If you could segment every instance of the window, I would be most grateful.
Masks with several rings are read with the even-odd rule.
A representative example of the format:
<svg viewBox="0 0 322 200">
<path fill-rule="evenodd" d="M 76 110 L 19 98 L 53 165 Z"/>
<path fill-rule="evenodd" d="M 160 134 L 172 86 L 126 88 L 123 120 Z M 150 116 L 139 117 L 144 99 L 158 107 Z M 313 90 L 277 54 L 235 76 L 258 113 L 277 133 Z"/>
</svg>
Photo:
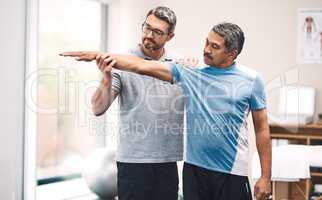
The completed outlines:
<svg viewBox="0 0 322 200">
<path fill-rule="evenodd" d="M 71 58 L 62 58 L 57 55 L 63 51 L 80 50 L 101 50 L 102 44 L 107 42 L 102 40 L 104 32 L 103 13 L 102 5 L 98 1 L 82 0 L 39 0 L 38 37 L 37 102 L 37 154 L 36 165 L 37 169 L 36 173 L 38 184 L 48 183 L 61 180 L 67 177 L 78 177 L 81 173 L 84 160 L 93 150 L 99 147 L 103 147 L 105 143 L 104 138 L 104 134 L 100 134 L 97 124 L 101 124 L 103 119 L 93 116 L 90 107 L 90 99 L 100 78 L 100 75 L 95 63 L 84 63 L 78 62 Z"/>
</svg>

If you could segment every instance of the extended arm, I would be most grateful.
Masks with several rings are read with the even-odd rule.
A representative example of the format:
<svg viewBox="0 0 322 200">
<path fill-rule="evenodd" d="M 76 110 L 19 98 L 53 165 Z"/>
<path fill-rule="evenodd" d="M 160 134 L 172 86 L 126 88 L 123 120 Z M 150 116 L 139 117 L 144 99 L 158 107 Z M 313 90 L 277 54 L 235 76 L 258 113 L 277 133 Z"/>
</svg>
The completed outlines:
<svg viewBox="0 0 322 200">
<path fill-rule="evenodd" d="M 103 65 L 107 65 L 115 59 L 116 63 L 113 67 L 120 70 L 133 72 L 136 73 L 143 75 L 151 76 L 162 80 L 172 82 L 172 75 L 171 70 L 169 64 L 163 62 L 157 61 L 145 60 L 141 58 L 135 56 L 125 55 L 109 55 L 104 57 L 98 62 L 101 63 L 103 62 Z M 103 61 L 101 60 L 104 59 Z"/>
<path fill-rule="evenodd" d="M 85 61 L 89 62 L 95 60 L 96 60 L 98 66 L 104 68 L 110 64 L 113 60 L 118 62 L 113 67 L 121 70 L 134 72 L 139 74 L 151 76 L 159 79 L 167 81 L 172 82 L 172 75 L 171 70 L 168 64 L 162 62 L 156 61 L 148 61 L 141 58 L 135 56 L 123 55 L 113 55 L 105 54 L 95 51 L 73 51 L 69 52 L 65 52 L 58 54 L 61 56 L 70 57 L 74 57 L 78 61 Z M 175 62 L 183 66 L 197 66 L 198 62 L 199 62 L 197 58 L 193 57 L 185 57 L 180 59 L 175 60 Z"/>
<path fill-rule="evenodd" d="M 115 61 L 110 63 L 106 66 L 98 66 L 98 67 L 102 74 L 102 78 L 99 86 L 96 90 L 94 94 L 91 99 L 92 109 L 94 115 L 99 116 L 105 113 L 105 112 L 110 106 L 118 94 L 118 91 L 112 89 L 112 74 L 110 70 L 107 69 L 111 68 L 115 63 Z M 74 51 L 70 52 L 67 52 L 61 53 L 58 55 L 68 57 L 73 57 L 78 61 L 83 61 L 90 62 L 94 60 L 97 60 L 96 64 L 98 65 L 98 60 L 96 59 L 103 55 L 100 52 L 96 51 Z"/>
<path fill-rule="evenodd" d="M 104 113 L 109 107 L 118 94 L 119 93 L 111 88 L 112 80 L 112 67 L 120 70 L 133 72 L 139 74 L 151 76 L 159 79 L 171 82 L 172 78 L 171 70 L 169 65 L 165 63 L 157 61 L 148 61 L 141 58 L 135 56 L 123 55 L 111 55 L 107 53 L 103 54 L 96 51 L 74 51 L 70 52 L 65 52 L 58 55 L 68 57 L 73 57 L 79 61 L 85 61 L 89 62 L 95 60 L 98 67 L 102 73 L 103 77 L 99 87 L 95 92 L 91 100 L 92 105 L 92 109 L 95 115 L 100 115 Z M 197 62 L 193 59 L 190 63 Z"/>
<path fill-rule="evenodd" d="M 104 69 L 106 72 L 111 70 L 112 66 L 113 67 L 120 70 L 133 72 L 138 74 L 150 76 L 163 80 L 167 81 L 172 82 L 172 75 L 170 67 L 168 64 L 158 61 L 145 60 L 136 56 L 111 54 L 102 54 L 98 52 L 92 51 L 74 51 L 72 52 L 66 52 L 59 54 L 60 56 L 71 57 L 75 57 L 76 60 L 81 61 L 92 61 L 96 59 L 97 64 L 100 69 Z M 111 62 L 114 62 L 114 64 L 110 65 Z"/>
</svg>

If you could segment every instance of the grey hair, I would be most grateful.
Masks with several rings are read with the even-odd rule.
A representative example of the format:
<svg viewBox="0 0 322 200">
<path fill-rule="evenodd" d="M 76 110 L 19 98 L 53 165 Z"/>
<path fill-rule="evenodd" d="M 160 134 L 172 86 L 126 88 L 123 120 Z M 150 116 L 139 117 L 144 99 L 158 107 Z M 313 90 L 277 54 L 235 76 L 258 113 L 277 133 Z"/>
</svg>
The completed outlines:
<svg viewBox="0 0 322 200">
<path fill-rule="evenodd" d="M 149 15 L 154 15 L 158 18 L 168 23 L 169 25 L 169 32 L 174 32 L 177 20 L 176 17 L 175 13 L 171 9 L 167 7 L 160 6 L 155 8 L 154 8 L 149 11 L 146 17 L 151 16 Z"/>
<path fill-rule="evenodd" d="M 227 52 L 232 52 L 235 48 L 238 52 L 236 56 L 239 55 L 243 48 L 245 37 L 244 38 L 244 33 L 241 28 L 237 25 L 232 23 L 224 22 L 214 26 L 212 29 L 212 31 L 216 33 L 225 39 L 225 45 Z"/>
</svg>

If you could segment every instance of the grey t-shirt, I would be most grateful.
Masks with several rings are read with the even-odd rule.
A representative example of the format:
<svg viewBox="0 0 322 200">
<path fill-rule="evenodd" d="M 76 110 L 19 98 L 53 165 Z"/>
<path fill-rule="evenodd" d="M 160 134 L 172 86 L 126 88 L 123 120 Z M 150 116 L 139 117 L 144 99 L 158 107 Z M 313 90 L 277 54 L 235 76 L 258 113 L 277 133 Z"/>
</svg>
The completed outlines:
<svg viewBox="0 0 322 200">
<path fill-rule="evenodd" d="M 120 162 L 137 163 L 155 163 L 172 162 L 182 160 L 183 154 L 183 125 L 184 107 L 183 96 L 179 87 L 168 82 L 162 81 L 148 76 L 144 76 L 129 72 L 113 71 L 113 75 L 112 88 L 119 92 L 120 126 L 118 137 L 118 145 L 116 155 L 116 160 Z M 160 61 L 172 61 L 177 58 L 174 54 L 166 51 Z M 129 54 L 138 56 L 146 59 L 150 59 L 143 54 L 139 47 L 130 51 Z"/>
</svg>

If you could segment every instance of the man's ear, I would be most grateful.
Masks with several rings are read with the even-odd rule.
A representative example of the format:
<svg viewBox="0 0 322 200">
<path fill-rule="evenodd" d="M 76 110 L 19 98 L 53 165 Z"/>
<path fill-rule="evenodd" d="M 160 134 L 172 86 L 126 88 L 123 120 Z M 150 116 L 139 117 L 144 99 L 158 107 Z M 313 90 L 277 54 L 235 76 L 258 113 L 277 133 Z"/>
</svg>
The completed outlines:
<svg viewBox="0 0 322 200">
<path fill-rule="evenodd" d="M 233 60 L 237 57 L 238 53 L 237 49 L 234 49 L 229 53 L 229 57 L 233 58 L 231 59 Z"/>
<path fill-rule="evenodd" d="M 172 32 L 168 34 L 167 41 L 170 41 L 174 36 L 175 35 L 174 32 Z"/>
</svg>

